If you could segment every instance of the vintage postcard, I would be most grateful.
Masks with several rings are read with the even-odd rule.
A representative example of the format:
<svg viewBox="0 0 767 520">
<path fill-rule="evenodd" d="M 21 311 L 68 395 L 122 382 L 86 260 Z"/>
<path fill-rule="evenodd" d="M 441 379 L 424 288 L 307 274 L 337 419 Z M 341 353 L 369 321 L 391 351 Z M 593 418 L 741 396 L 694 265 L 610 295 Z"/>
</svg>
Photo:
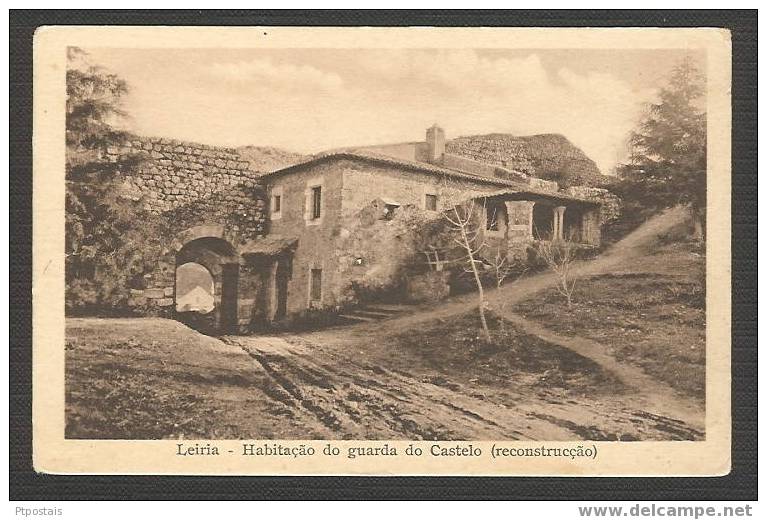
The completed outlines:
<svg viewBox="0 0 767 520">
<path fill-rule="evenodd" d="M 730 471 L 730 212 L 731 52 L 729 31 L 715 28 L 680 29 L 175 27 L 57 27 L 38 29 L 34 51 L 34 466 L 38 472 L 76 474 L 301 475 L 510 475 L 606 476 L 723 475 Z"/>
</svg>

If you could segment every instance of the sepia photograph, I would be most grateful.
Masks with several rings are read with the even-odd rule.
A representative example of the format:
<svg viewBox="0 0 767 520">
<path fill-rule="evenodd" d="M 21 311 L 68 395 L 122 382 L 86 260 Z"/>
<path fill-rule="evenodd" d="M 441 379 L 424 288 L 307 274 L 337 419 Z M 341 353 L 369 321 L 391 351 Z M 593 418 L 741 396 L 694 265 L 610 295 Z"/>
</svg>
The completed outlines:
<svg viewBox="0 0 767 520">
<path fill-rule="evenodd" d="M 704 56 L 686 51 L 477 51 L 471 50 L 313 51 L 70 49 L 67 76 L 67 437 L 120 439 L 197 438 L 659 440 L 695 440 L 705 436 L 705 264 L 706 126 Z"/>
<path fill-rule="evenodd" d="M 711 260 L 711 220 L 722 226 L 715 240 L 724 241 L 729 215 L 711 214 L 711 197 L 729 198 L 729 168 L 719 145 L 713 169 L 710 109 L 728 95 L 721 79 L 711 80 L 711 48 L 668 31 L 648 44 L 617 43 L 614 32 L 598 45 L 584 45 L 576 33 L 552 46 L 539 38 L 474 40 L 464 32 L 457 47 L 448 28 L 426 44 L 401 27 L 397 46 L 323 44 L 317 33 L 305 30 L 306 40 L 279 37 L 276 45 L 194 43 L 109 41 L 103 29 L 87 39 L 67 38 L 61 61 L 63 179 L 63 247 L 63 425 L 63 441 L 166 441 L 177 458 L 223 455 L 297 456 L 296 447 L 333 452 L 336 440 L 348 456 L 410 456 L 397 441 L 419 441 L 430 457 L 537 457 L 514 443 L 569 443 L 594 460 L 605 441 L 612 448 L 664 441 L 688 451 L 730 425 L 728 404 L 711 408 L 711 384 L 727 385 L 728 322 L 717 321 L 725 341 L 711 344 L 711 283 L 726 266 Z M 715 131 L 728 133 L 728 119 L 719 115 Z M 255 28 L 251 33 L 266 41 L 272 33 Z"/>
</svg>

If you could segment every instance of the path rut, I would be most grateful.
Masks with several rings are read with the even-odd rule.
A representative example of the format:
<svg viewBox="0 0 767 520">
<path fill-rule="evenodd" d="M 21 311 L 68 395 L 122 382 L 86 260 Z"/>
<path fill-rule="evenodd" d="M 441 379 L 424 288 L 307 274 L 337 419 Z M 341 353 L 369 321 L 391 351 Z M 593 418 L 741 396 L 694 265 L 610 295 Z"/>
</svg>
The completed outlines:
<svg viewBox="0 0 767 520">
<path fill-rule="evenodd" d="M 544 388 L 510 386 L 502 389 L 478 386 L 470 386 L 447 380 L 435 373 L 431 376 L 390 369 L 368 359 L 355 360 L 353 352 L 344 351 L 347 346 L 314 343 L 301 336 L 249 337 L 234 336 L 222 338 L 228 343 L 243 348 L 283 391 L 274 398 L 297 414 L 306 416 L 308 421 L 322 425 L 323 438 L 334 439 L 507 440 L 645 440 L 702 439 L 702 431 L 679 418 L 650 411 L 639 402 L 627 405 L 625 399 L 564 396 L 560 393 Z"/>
<path fill-rule="evenodd" d="M 476 306 L 475 295 L 467 295 L 430 308 L 420 308 L 417 313 L 375 322 L 297 335 L 247 337 L 231 336 L 222 338 L 225 342 L 242 348 L 273 381 L 280 392 L 272 392 L 272 398 L 321 427 L 326 438 L 331 439 L 532 440 L 691 440 L 703 438 L 703 410 L 676 398 L 673 391 L 636 369 L 622 365 L 605 353 L 604 346 L 583 338 L 563 337 L 510 312 L 507 317 L 527 331 L 597 362 L 637 389 L 653 388 L 652 395 L 588 396 L 565 395 L 552 389 L 511 384 L 503 388 L 468 386 L 447 380 L 440 374 L 415 374 L 390 368 L 365 356 L 358 347 L 395 330 L 404 330 L 435 319 L 446 319 L 468 311 Z M 574 269 L 580 277 L 613 271 L 645 253 L 647 246 L 660 234 L 685 219 L 684 208 L 673 208 L 650 220 L 598 258 L 578 263 Z M 515 282 L 513 286 L 488 292 L 489 305 L 505 308 L 553 285 L 556 281 L 551 274 L 540 274 Z"/>
</svg>

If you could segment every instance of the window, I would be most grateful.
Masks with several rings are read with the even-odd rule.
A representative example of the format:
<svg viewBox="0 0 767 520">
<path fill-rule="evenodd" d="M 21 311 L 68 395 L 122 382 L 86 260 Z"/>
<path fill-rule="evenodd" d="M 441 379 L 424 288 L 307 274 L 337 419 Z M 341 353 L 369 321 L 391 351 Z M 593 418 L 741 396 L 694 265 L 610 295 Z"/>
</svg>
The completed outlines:
<svg viewBox="0 0 767 520">
<path fill-rule="evenodd" d="M 276 220 L 280 219 L 281 217 L 283 191 L 281 186 L 277 186 L 272 188 L 271 195 L 271 200 L 270 209 L 271 219 Z"/>
<path fill-rule="evenodd" d="M 429 211 L 437 211 L 437 195 L 433 194 L 426 194 L 425 197 L 425 209 Z"/>
<path fill-rule="evenodd" d="M 318 177 L 307 180 L 304 192 L 303 215 L 304 221 L 307 226 L 318 226 L 322 224 L 323 220 L 323 203 L 322 196 L 324 181 L 323 177 Z"/>
<path fill-rule="evenodd" d="M 312 188 L 311 195 L 311 219 L 317 219 L 321 218 L 321 214 L 322 190 L 321 186 L 316 186 Z"/>
<path fill-rule="evenodd" d="M 322 291 L 322 269 L 311 269 L 310 292 L 310 300 L 313 302 L 317 302 L 321 301 Z"/>
</svg>

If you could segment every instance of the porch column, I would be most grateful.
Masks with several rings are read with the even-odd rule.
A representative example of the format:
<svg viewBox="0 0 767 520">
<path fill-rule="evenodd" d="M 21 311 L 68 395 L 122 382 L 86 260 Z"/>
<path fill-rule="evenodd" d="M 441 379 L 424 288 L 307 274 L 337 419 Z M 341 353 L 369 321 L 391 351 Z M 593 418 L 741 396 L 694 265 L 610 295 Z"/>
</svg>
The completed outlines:
<svg viewBox="0 0 767 520">
<path fill-rule="evenodd" d="M 565 206 L 554 207 L 554 220 L 553 218 L 554 226 L 554 233 L 552 239 L 555 240 L 563 240 L 564 222 L 564 215 L 566 208 Z"/>
<path fill-rule="evenodd" d="M 534 239 L 534 209 L 535 205 L 534 201 L 529 203 L 528 235 L 531 241 Z"/>
<path fill-rule="evenodd" d="M 533 207 L 534 203 L 529 201 L 506 201 L 505 204 L 507 212 L 508 227 L 507 235 L 510 241 L 530 241 L 533 237 Z"/>
</svg>

